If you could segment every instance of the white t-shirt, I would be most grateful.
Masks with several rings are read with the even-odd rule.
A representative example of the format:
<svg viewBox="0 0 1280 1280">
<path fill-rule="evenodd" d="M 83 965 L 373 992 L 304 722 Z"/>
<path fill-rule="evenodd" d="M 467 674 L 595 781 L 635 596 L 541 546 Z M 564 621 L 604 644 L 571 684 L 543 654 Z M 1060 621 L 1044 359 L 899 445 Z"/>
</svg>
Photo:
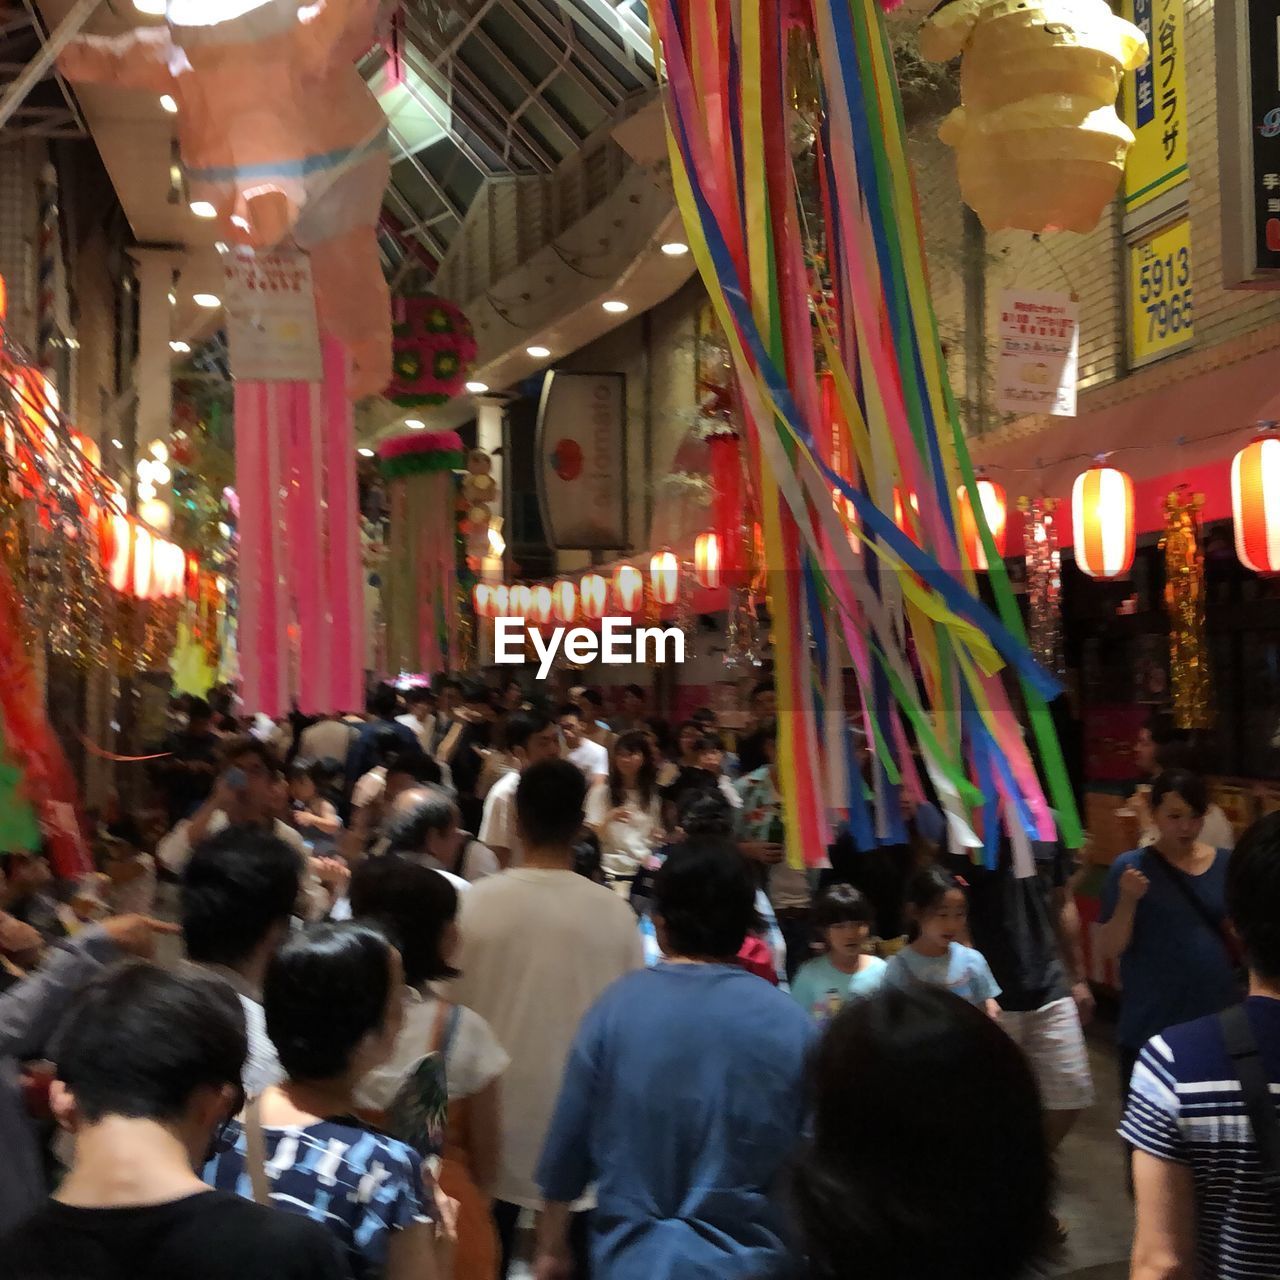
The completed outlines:
<svg viewBox="0 0 1280 1280">
<path fill-rule="evenodd" d="M 543 1199 L 533 1178 L 558 1095 L 568 1053 L 582 1017 L 611 983 L 643 963 L 642 943 L 633 910 L 620 896 L 572 871 L 519 868 L 483 880 L 462 897 L 460 908 L 461 947 L 456 964 L 462 975 L 447 986 L 446 997 L 477 1011 L 489 1024 L 512 1061 L 503 1079 L 501 1166 L 493 1191 L 496 1198 L 530 1208 L 540 1208 Z"/>
<path fill-rule="evenodd" d="M 508 848 L 511 852 L 511 866 L 519 866 L 523 861 L 523 850 L 516 833 L 516 813 L 515 798 L 521 775 L 517 772 L 503 775 L 493 785 L 485 798 L 482 821 L 477 835 L 478 841 L 491 848 Z"/>
<path fill-rule="evenodd" d="M 403 1024 L 391 1057 L 365 1077 L 358 1089 L 357 1099 L 362 1105 L 380 1109 L 387 1108 L 403 1083 L 432 1047 L 440 1001 L 433 992 L 406 988 Z M 449 1099 L 466 1098 L 478 1093 L 506 1071 L 510 1060 L 486 1021 L 471 1009 L 460 1006 L 457 1025 L 445 1055 L 445 1069 Z"/>
<path fill-rule="evenodd" d="M 609 753 L 605 747 L 584 737 L 579 746 L 566 753 L 566 758 L 578 767 L 590 784 L 599 776 L 607 776 L 609 772 Z"/>
<path fill-rule="evenodd" d="M 589 791 L 585 806 L 585 821 L 596 833 L 599 839 L 603 865 L 606 870 L 619 875 L 630 875 L 644 862 L 652 851 L 654 834 L 662 829 L 661 801 L 656 789 L 646 806 L 638 791 L 631 790 L 624 793 L 624 807 L 631 811 L 630 821 L 615 820 L 605 825 L 604 818 L 614 807 L 609 782 L 597 782 Z"/>
<path fill-rule="evenodd" d="M 415 714 L 409 712 L 396 717 L 396 722 L 409 728 L 416 734 L 423 752 L 430 753 L 434 727 L 435 727 L 434 717 L 429 718 L 426 722 L 420 721 Z"/>
</svg>

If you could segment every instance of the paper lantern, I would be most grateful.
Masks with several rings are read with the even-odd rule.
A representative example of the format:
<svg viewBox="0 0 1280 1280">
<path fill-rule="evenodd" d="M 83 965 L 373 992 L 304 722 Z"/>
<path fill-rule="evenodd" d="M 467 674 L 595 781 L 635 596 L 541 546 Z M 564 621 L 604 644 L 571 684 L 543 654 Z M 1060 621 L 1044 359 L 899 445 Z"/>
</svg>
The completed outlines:
<svg viewBox="0 0 1280 1280">
<path fill-rule="evenodd" d="M 461 310 L 450 301 L 434 296 L 396 298 L 393 304 L 394 315 L 393 342 L 393 380 L 386 393 L 397 405 L 408 408 L 442 404 L 462 392 L 476 355 L 477 347 L 471 324 Z"/>
<path fill-rule="evenodd" d="M 150 599 L 153 594 L 153 539 L 149 531 L 135 523 L 132 528 L 133 544 L 132 592 L 140 600 Z"/>
<path fill-rule="evenodd" d="M 1004 0 L 953 0 L 920 28 L 918 39 L 922 57 L 943 62 L 961 54 L 961 104 L 939 128 L 939 139 L 955 149 L 962 197 L 989 231 L 1014 228 L 1036 233 L 1054 230 L 1091 231 L 1117 190 L 1134 136 L 1114 110 L 1123 73 L 1147 62 L 1148 42 L 1139 28 L 1115 15 L 1104 0 L 1031 0 L 1013 7 Z"/>
<path fill-rule="evenodd" d="M 1236 454 L 1231 469 L 1232 508 L 1236 550 L 1241 563 L 1255 572 L 1263 574 L 1280 573 L 1280 437 L 1265 433 Z"/>
<path fill-rule="evenodd" d="M 110 534 L 103 538 L 104 555 L 109 554 L 108 575 L 111 586 L 122 594 L 130 591 L 132 584 L 131 567 L 134 547 L 133 540 L 132 523 L 128 516 L 115 512 L 104 523 Z"/>
<path fill-rule="evenodd" d="M 563 623 L 572 623 L 575 619 L 577 611 L 577 591 L 573 583 L 563 578 L 556 582 L 551 590 L 552 606 L 552 614 L 556 621 Z"/>
<path fill-rule="evenodd" d="M 551 618 L 553 605 L 551 588 L 544 584 L 539 584 L 532 587 L 530 606 L 526 615 L 529 621 L 535 625 L 541 626 L 549 622 Z"/>
<path fill-rule="evenodd" d="M 511 617 L 510 610 L 509 588 L 504 584 L 498 584 L 493 587 L 492 594 L 492 612 L 490 616 L 497 617 Z"/>
<path fill-rule="evenodd" d="M 531 605 L 531 589 L 526 585 L 520 584 L 510 588 L 509 596 L 509 607 L 513 616 L 524 618 L 528 615 Z"/>
<path fill-rule="evenodd" d="M 722 574 L 723 564 L 721 539 L 715 531 L 708 531 L 698 535 L 695 541 L 695 575 L 700 585 L 708 589 L 716 589 L 722 585 Z"/>
<path fill-rule="evenodd" d="M 998 557 L 1004 557 L 1007 540 L 1007 495 L 1002 485 L 984 478 L 979 478 L 976 483 L 983 514 L 993 539 Z M 981 572 L 989 568 L 983 543 L 980 537 L 976 516 L 971 504 L 967 488 L 961 486 L 958 490 L 960 534 L 971 565 Z"/>
<path fill-rule="evenodd" d="M 486 618 L 494 616 L 493 609 L 493 590 L 490 584 L 481 582 L 474 585 L 472 595 L 473 611 L 477 617 Z"/>
<path fill-rule="evenodd" d="M 629 563 L 624 563 L 616 569 L 613 580 L 614 594 L 620 608 L 626 612 L 635 612 L 643 600 L 643 578 L 639 570 Z"/>
<path fill-rule="evenodd" d="M 1135 550 L 1135 507 L 1133 483 L 1126 473 L 1107 466 L 1098 466 L 1085 471 L 1074 482 L 1072 497 L 1072 514 L 1076 565 L 1089 576 L 1100 579 L 1112 579 L 1126 575 L 1132 566 Z"/>
<path fill-rule="evenodd" d="M 580 595 L 583 614 L 590 619 L 599 619 L 605 612 L 607 596 L 607 583 L 601 575 L 593 573 L 582 577 L 580 584 Z"/>
<path fill-rule="evenodd" d="M 658 603 L 664 605 L 674 604 L 678 598 L 680 565 L 677 557 L 669 549 L 663 549 L 652 556 L 650 562 L 650 581 L 654 599 Z"/>
</svg>

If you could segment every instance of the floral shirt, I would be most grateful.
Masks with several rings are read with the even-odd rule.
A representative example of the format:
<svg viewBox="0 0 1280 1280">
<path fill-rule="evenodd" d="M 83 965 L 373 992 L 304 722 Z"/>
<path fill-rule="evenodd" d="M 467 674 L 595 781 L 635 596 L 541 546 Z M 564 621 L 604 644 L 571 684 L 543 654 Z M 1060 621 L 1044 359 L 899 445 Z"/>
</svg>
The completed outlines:
<svg viewBox="0 0 1280 1280">
<path fill-rule="evenodd" d="M 772 779 L 769 767 L 765 766 L 746 775 L 735 785 L 743 804 L 737 815 L 737 835 L 741 841 L 767 841 L 770 837 L 770 830 L 781 809 L 781 800 Z M 810 906 L 812 901 L 812 884 L 809 871 L 790 867 L 783 862 L 768 869 L 767 893 L 776 910 L 794 910 Z"/>
</svg>

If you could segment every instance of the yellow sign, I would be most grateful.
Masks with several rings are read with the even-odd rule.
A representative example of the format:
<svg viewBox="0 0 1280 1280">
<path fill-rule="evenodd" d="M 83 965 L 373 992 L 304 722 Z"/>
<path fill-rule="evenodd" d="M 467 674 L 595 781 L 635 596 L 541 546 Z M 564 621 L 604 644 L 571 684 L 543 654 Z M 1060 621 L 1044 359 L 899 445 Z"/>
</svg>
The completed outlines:
<svg viewBox="0 0 1280 1280">
<path fill-rule="evenodd" d="M 1124 0 L 1124 15 L 1144 32 L 1150 48 L 1150 59 L 1135 72 L 1126 73 L 1123 100 L 1123 118 L 1136 135 L 1136 143 L 1130 151 L 1125 171 L 1124 196 L 1126 212 L 1138 209 L 1184 180 L 1187 174 L 1187 132 L 1189 109 L 1187 94 L 1184 0 Z"/>
<path fill-rule="evenodd" d="M 1189 343 L 1194 337 L 1193 287 L 1194 281 L 1189 218 L 1184 218 L 1129 246 L 1129 355 L 1132 363 L 1139 364 L 1161 357 Z"/>
</svg>

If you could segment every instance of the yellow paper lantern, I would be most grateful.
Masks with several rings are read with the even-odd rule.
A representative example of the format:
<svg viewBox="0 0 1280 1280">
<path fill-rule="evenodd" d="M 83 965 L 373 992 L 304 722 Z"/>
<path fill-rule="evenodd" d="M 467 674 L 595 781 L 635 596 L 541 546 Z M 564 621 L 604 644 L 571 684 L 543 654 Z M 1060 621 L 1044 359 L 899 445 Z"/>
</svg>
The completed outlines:
<svg viewBox="0 0 1280 1280">
<path fill-rule="evenodd" d="M 1122 75 L 1143 65 L 1150 50 L 1139 28 L 1115 15 L 1104 0 L 1029 0 L 1015 6 L 1007 0 L 953 0 L 921 27 L 919 49 L 924 58 L 942 62 L 961 54 L 961 105 L 944 120 L 938 137 L 956 151 L 961 194 L 989 232 L 1009 228 L 1031 231 L 1091 231 L 1116 192 L 1134 136 L 1114 110 Z"/>
<path fill-rule="evenodd" d="M 1104 580 L 1125 576 L 1131 568 L 1136 547 L 1134 486 L 1128 474 L 1108 466 L 1097 466 L 1082 473 L 1074 482 L 1072 496 L 1072 521 L 1076 565 L 1089 576 Z"/>
</svg>

